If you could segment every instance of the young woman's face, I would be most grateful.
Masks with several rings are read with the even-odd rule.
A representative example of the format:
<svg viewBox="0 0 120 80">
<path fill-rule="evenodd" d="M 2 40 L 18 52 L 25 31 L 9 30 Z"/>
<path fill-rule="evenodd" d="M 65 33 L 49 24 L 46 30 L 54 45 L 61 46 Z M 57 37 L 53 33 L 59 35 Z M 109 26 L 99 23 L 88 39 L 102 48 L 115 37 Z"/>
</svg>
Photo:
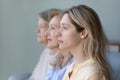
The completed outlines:
<svg viewBox="0 0 120 80">
<path fill-rule="evenodd" d="M 60 23 L 60 28 L 57 33 L 58 37 L 59 48 L 62 49 L 69 49 L 73 48 L 80 43 L 80 33 L 78 32 L 77 31 L 75 27 L 71 22 L 69 18 L 68 14 L 64 14 L 64 17 L 63 15 L 62 19 Z"/>
<path fill-rule="evenodd" d="M 48 28 L 48 23 L 46 21 L 39 17 L 38 20 L 38 26 L 36 31 L 37 35 L 37 41 L 41 43 L 47 43 L 47 39 L 45 38 L 47 38 L 45 34 L 45 32 Z"/>
<path fill-rule="evenodd" d="M 47 39 L 48 42 L 47 47 L 52 48 L 58 48 L 59 47 L 56 33 L 57 31 L 60 27 L 60 22 L 61 18 L 58 16 L 54 16 L 50 21 L 48 30 L 46 31 Z"/>
</svg>

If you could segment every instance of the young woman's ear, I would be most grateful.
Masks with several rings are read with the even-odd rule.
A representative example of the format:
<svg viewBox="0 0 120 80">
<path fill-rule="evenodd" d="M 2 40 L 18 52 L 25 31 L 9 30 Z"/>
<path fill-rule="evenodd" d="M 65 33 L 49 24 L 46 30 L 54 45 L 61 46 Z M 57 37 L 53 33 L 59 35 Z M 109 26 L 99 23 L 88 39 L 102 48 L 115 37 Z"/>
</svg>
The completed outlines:
<svg viewBox="0 0 120 80">
<path fill-rule="evenodd" d="M 88 33 L 89 32 L 85 29 L 81 32 L 80 33 L 80 38 L 84 39 L 85 38 L 87 37 Z"/>
</svg>

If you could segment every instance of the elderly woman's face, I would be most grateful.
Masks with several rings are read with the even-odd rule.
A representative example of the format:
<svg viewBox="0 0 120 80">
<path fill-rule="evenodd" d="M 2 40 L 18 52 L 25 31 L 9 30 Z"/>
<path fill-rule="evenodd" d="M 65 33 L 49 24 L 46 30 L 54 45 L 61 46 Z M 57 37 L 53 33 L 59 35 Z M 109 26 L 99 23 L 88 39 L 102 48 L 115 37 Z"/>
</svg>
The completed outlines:
<svg viewBox="0 0 120 80">
<path fill-rule="evenodd" d="M 48 28 L 48 23 L 46 21 L 39 17 L 38 20 L 38 26 L 36 31 L 37 35 L 37 41 L 41 43 L 47 43 L 47 41 L 46 37 L 45 32 Z"/>
</svg>

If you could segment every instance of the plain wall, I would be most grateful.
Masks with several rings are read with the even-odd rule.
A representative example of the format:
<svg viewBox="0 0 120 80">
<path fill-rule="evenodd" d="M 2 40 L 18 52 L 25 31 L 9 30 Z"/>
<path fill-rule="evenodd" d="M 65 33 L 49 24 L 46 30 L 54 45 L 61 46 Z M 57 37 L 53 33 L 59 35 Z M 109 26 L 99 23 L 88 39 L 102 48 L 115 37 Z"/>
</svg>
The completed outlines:
<svg viewBox="0 0 120 80">
<path fill-rule="evenodd" d="M 106 33 L 109 40 L 115 40 L 120 41 L 120 36 L 119 38 L 120 30 L 120 8 L 119 3 L 120 5 L 120 0 L 0 0 L 0 80 L 7 80 L 10 75 L 18 73 L 32 72 L 36 64 L 39 59 L 40 54 L 42 51 L 44 47 L 40 44 L 37 43 L 35 30 L 37 26 L 37 13 L 44 10 L 52 8 L 55 8 L 66 9 L 72 6 L 80 4 L 85 4 L 91 7 L 96 10 L 97 14 L 98 13 L 104 27 Z"/>
</svg>

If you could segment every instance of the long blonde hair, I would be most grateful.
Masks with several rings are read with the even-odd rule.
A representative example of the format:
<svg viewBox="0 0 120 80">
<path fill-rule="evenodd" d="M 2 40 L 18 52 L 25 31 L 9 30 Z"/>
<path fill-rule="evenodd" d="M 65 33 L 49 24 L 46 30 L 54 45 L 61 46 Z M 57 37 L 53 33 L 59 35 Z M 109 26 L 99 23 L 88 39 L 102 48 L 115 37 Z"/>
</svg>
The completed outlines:
<svg viewBox="0 0 120 80">
<path fill-rule="evenodd" d="M 85 54 L 90 56 L 95 62 L 96 60 L 96 62 L 101 70 L 102 74 L 105 76 L 106 80 L 111 80 L 110 68 L 108 63 L 107 60 L 105 53 L 106 53 L 105 51 L 106 49 L 107 39 L 102 28 L 102 26 L 98 16 L 96 12 L 91 8 L 85 5 L 77 5 L 79 6 L 75 6 L 67 10 L 66 10 L 64 14 L 66 13 L 68 14 L 70 19 L 71 19 L 71 21 L 76 28 L 76 29 L 78 32 L 82 32 L 85 28 L 88 32 L 88 33 L 87 37 L 84 40 L 83 45 L 82 43 L 82 48 Z"/>
</svg>

